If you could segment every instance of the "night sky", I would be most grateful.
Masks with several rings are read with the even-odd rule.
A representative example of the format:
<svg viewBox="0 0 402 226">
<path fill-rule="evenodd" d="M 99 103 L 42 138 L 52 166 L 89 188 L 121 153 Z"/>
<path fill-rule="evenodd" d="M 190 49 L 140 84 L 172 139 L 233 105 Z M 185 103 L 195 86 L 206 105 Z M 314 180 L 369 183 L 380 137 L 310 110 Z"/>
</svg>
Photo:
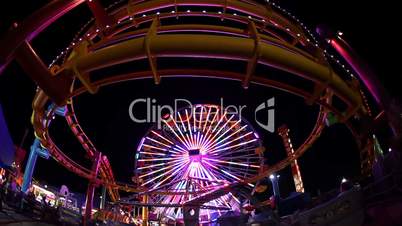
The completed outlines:
<svg viewBox="0 0 402 226">
<path fill-rule="evenodd" d="M 160 86 L 154 86 L 151 80 L 134 81 L 101 88 L 97 95 L 84 94 L 74 100 L 77 116 L 82 126 L 99 150 L 108 156 L 116 177 L 120 181 L 129 182 L 132 175 L 135 151 L 140 139 L 153 124 L 136 124 L 129 119 L 128 108 L 131 101 L 137 98 L 155 98 L 158 104 L 171 104 L 175 98 L 186 98 L 195 103 L 212 103 L 219 104 L 220 98 L 224 98 L 224 104 L 247 105 L 244 117 L 250 121 L 261 136 L 267 149 L 267 163 L 272 164 L 286 156 L 280 136 L 265 132 L 254 123 L 252 109 L 272 97 L 276 97 L 276 126 L 286 123 L 290 129 L 290 135 L 295 148 L 301 144 L 313 127 L 318 110 L 318 106 L 307 106 L 302 99 L 269 88 L 253 85 L 247 90 L 242 89 L 239 82 L 196 78 L 163 78 Z M 309 0 L 286 0 L 278 2 L 312 28 L 321 23 L 342 31 L 345 37 L 362 57 L 370 64 L 393 97 L 400 98 L 401 92 L 396 82 L 401 76 L 399 70 L 395 70 L 398 56 L 393 57 L 397 42 L 396 28 L 392 21 L 400 21 L 399 15 L 392 12 L 392 3 L 357 0 L 352 4 L 347 0 L 329 1 Z M 317 190 L 326 191 L 337 186 L 342 177 L 353 178 L 359 176 L 359 155 L 353 137 L 343 125 L 335 125 L 326 129 L 318 141 L 299 161 L 306 190 L 315 194 Z M 27 128 L 29 132 L 23 147 L 28 150 L 33 140 L 33 132 L 30 122 L 31 104 L 36 87 L 14 62 L 0 77 L 0 100 L 14 143 L 19 144 Z M 33 41 L 33 46 L 45 62 L 49 63 L 70 41 L 76 32 L 90 17 L 89 10 L 83 5 L 53 25 Z M 58 186 L 66 183 L 73 191 L 84 192 L 86 188 L 86 181 L 69 172 L 52 160 L 39 159 L 34 178 Z M 71 158 L 84 165 L 89 167 L 89 160 L 85 159 L 84 151 L 72 134 L 63 118 L 58 117 L 53 123 L 50 130 L 55 141 Z M 13 0 L 9 8 L 0 7 L 0 34 L 4 33 L 13 21 L 19 21 L 49 1 L 41 0 L 29 1 Z M 293 188 L 290 170 L 286 169 L 281 172 L 280 186 L 284 194 L 291 192 Z M 384 139 L 384 149 L 388 142 Z"/>
</svg>

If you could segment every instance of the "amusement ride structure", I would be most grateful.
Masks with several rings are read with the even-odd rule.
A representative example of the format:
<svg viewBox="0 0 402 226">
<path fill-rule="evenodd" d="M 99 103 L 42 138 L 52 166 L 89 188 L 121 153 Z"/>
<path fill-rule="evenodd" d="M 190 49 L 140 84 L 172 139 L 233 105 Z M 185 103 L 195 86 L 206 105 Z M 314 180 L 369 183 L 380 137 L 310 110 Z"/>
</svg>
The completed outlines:
<svg viewBox="0 0 402 226">
<path fill-rule="evenodd" d="M 143 138 L 137 150 L 136 170 L 142 187 L 147 187 L 151 190 L 164 189 L 175 191 L 188 192 L 177 195 L 155 195 L 154 202 L 163 204 L 176 203 L 184 204 L 189 201 L 204 193 L 244 179 L 258 174 L 263 165 L 263 148 L 258 136 L 252 129 L 251 125 L 247 123 L 236 115 L 227 111 L 220 112 L 220 106 L 210 105 L 197 105 L 192 108 L 184 109 L 173 116 L 169 116 L 163 121 L 168 130 L 164 127 L 151 129 L 147 136 Z M 213 206 L 239 210 L 240 202 L 232 193 L 227 194 L 204 204 L 210 207 L 200 212 L 200 217 L 212 221 Z M 157 208 L 156 212 L 163 216 L 168 216 L 173 219 L 182 218 L 181 208 Z M 253 183 L 249 185 L 250 187 L 254 187 Z M 219 209 L 217 214 L 220 215 Z"/>
<path fill-rule="evenodd" d="M 216 214 L 238 208 L 240 202 L 233 192 L 239 184 L 251 190 L 259 180 L 291 165 L 298 192 L 304 191 L 296 160 L 317 140 L 324 128 L 335 121 L 346 125 L 355 137 L 361 152 L 362 171 L 369 173 L 373 163 L 372 143 L 374 128 L 366 125 L 373 125 L 382 118 L 386 118 L 397 139 L 401 137 L 400 120 L 390 108 L 390 99 L 373 74 L 362 65 L 353 51 L 339 35 L 322 28 L 318 29 L 322 42 L 318 41 L 306 26 L 288 12 L 274 3 L 245 0 L 141 0 L 118 1 L 105 9 L 98 0 L 54 0 L 14 27 L 0 42 L 0 73 L 14 59 L 38 86 L 33 103 L 32 123 L 35 131 L 36 140 L 31 148 L 30 159 L 26 168 L 23 191 L 29 187 L 37 156 L 51 157 L 70 171 L 89 180 L 84 222 L 90 220 L 95 187 L 102 186 L 107 188 L 110 199 L 114 203 L 122 200 L 119 190 L 138 195 L 142 201 L 135 203 L 142 208 L 142 223 L 146 226 L 149 215 L 147 206 L 155 207 L 154 211 L 160 218 L 179 219 L 185 218 L 189 209 L 196 219 L 189 222 L 211 221 Z M 288 129 L 284 127 L 279 131 L 288 151 L 287 157 L 274 165 L 264 168 L 262 156 L 264 149 L 258 135 L 246 121 L 237 115 L 219 111 L 215 105 L 198 105 L 192 109 L 183 109 L 165 117 L 163 121 L 168 130 L 162 130 L 155 125 L 144 137 L 137 149 L 135 182 L 131 184 L 120 183 L 115 180 L 108 158 L 97 149 L 80 125 L 74 111 L 73 99 L 86 92 L 94 94 L 103 86 L 138 79 L 152 79 L 157 86 L 166 77 L 203 77 L 236 80 L 246 89 L 253 83 L 282 91 L 303 98 L 307 104 L 321 106 L 315 126 L 301 146 L 293 148 L 289 138 Z M 77 34 L 75 40 L 47 67 L 29 43 L 39 34 L 59 18 L 81 4 L 86 4 L 94 16 Z M 93 164 L 92 168 L 86 168 L 73 161 L 53 140 L 48 128 L 55 116 L 64 117 L 72 131 L 87 153 Z M 367 87 L 383 111 L 377 116 L 372 114 L 359 81 Z M 228 67 L 210 68 L 207 62 L 212 60 L 233 63 L 245 63 L 244 71 L 239 71 Z M 176 59 L 195 60 L 199 63 L 196 69 L 188 65 L 168 64 Z M 270 76 L 268 70 L 277 70 L 286 73 L 284 77 Z M 336 51 L 350 64 L 346 66 L 336 59 Z M 147 62 L 148 68 L 134 66 L 137 62 Z M 126 65 L 126 70 L 112 70 Z"/>
</svg>

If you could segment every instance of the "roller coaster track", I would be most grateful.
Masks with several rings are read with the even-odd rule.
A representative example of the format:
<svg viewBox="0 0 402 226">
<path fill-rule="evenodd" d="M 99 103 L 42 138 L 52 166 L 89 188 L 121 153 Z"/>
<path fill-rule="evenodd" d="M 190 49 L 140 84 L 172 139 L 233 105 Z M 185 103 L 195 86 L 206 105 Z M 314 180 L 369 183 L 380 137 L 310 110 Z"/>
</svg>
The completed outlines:
<svg viewBox="0 0 402 226">
<path fill-rule="evenodd" d="M 41 140 L 41 144 L 48 149 L 53 158 L 68 169 L 80 176 L 107 186 L 112 199 L 119 199 L 116 190 L 136 192 L 145 192 L 145 188 L 115 182 L 111 168 L 106 158 L 102 159 L 101 178 L 95 177 L 91 171 L 72 160 L 53 142 L 48 130 L 51 120 L 51 112 L 45 111 L 47 105 L 53 101 L 60 105 L 67 105 L 66 119 L 71 129 L 90 157 L 97 152 L 96 148 L 84 132 L 75 115 L 71 99 L 85 92 L 95 93 L 99 87 L 135 79 L 153 78 L 156 84 L 163 77 L 206 77 L 241 81 L 245 88 L 250 83 L 262 85 L 284 91 L 303 98 L 309 103 L 314 103 L 321 106 L 315 126 L 303 144 L 290 156 L 255 177 L 246 179 L 245 183 L 255 182 L 266 176 L 287 166 L 305 152 L 320 135 L 325 125 L 325 120 L 328 112 L 332 112 L 343 122 L 348 124 L 348 119 L 356 114 L 364 114 L 360 92 L 335 73 L 325 60 L 322 50 L 310 40 L 301 27 L 275 11 L 268 5 L 264 5 L 249 1 L 230 0 L 169 0 L 131 1 L 127 4 L 112 11 L 108 14 L 115 23 L 100 27 L 98 22 L 86 30 L 78 42 L 71 43 L 65 59 L 58 68 L 53 68 L 54 76 L 45 67 L 29 43 L 40 32 L 60 17 L 84 1 L 74 1 L 56 0 L 39 10 L 1 41 L 0 46 L 8 46 L 0 51 L 0 72 L 14 57 L 40 86 L 33 102 L 33 115 L 32 120 L 36 136 Z M 247 63 L 246 73 L 242 73 L 223 70 L 176 68 L 166 68 L 158 67 L 156 60 L 162 58 L 166 59 L 175 57 L 243 61 Z M 314 90 L 306 90 L 272 79 L 267 75 L 256 75 L 255 70 L 257 65 L 274 68 L 291 74 L 314 85 Z M 97 78 L 92 72 L 129 62 L 133 62 L 148 58 L 151 70 L 137 71 Z M 163 25 L 158 24 L 168 19 L 182 17 L 210 17 L 241 24 L 244 28 L 205 24 Z M 201 11 L 179 11 L 183 7 L 209 7 L 215 9 L 214 13 Z M 331 102 L 334 95 L 346 104 L 346 109 L 337 109 Z M 96 22 L 100 21 L 99 10 L 90 5 L 94 13 Z M 168 194 L 178 193 L 171 191 L 155 191 L 155 193 Z M 150 23 L 149 28 L 130 30 L 139 26 L 145 26 Z M 73 80 L 79 80 L 82 86 L 73 85 Z"/>
</svg>

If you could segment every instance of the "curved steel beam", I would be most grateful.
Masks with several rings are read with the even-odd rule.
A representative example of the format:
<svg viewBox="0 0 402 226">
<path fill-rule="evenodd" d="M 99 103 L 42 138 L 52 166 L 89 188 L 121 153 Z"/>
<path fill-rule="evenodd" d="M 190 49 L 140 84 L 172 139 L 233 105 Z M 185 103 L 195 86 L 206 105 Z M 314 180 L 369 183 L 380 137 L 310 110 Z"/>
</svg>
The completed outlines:
<svg viewBox="0 0 402 226">
<path fill-rule="evenodd" d="M 393 112 L 392 107 L 392 102 L 390 97 L 387 91 L 373 71 L 372 71 L 367 63 L 363 61 L 353 49 L 345 40 L 338 36 L 338 37 L 330 39 L 330 44 L 348 63 L 358 75 L 374 98 L 378 105 L 383 109 L 387 116 L 389 125 L 393 132 L 396 139 L 400 142 L 402 142 L 402 118 L 398 112 Z"/>
<path fill-rule="evenodd" d="M 178 25 L 170 25 L 162 26 L 158 28 L 158 34 L 166 33 L 189 32 L 195 32 L 215 34 L 226 35 L 231 35 L 241 37 L 248 37 L 248 36 L 243 29 L 221 26 L 214 25 L 192 24 L 182 24 Z M 115 35 L 111 37 L 106 38 L 88 47 L 90 52 L 96 50 L 130 39 L 143 36 L 147 33 L 148 29 L 144 28 L 145 29 L 138 29 L 134 31 L 124 33 Z M 302 50 L 282 40 L 274 38 L 264 34 L 260 34 L 261 41 L 277 45 L 304 56 L 312 60 L 318 61 L 321 60 L 309 53 Z M 142 21 L 147 22 L 151 21 L 150 17 L 149 19 Z M 163 15 L 160 15 L 160 18 L 163 18 Z"/>
<path fill-rule="evenodd" d="M 180 6 L 187 6 L 191 7 L 194 6 L 217 7 L 224 9 L 229 9 L 240 12 L 262 19 L 270 20 L 275 22 L 279 28 L 283 28 L 284 29 L 288 28 L 303 36 L 303 30 L 297 25 L 292 24 L 291 22 L 284 17 L 268 7 L 264 5 L 256 3 L 251 4 L 249 2 L 239 1 L 211 0 L 149 0 L 151 1 L 146 1 L 129 3 L 127 7 L 123 7 L 119 9 L 112 13 L 116 18 L 124 18 L 166 8 Z M 127 10 L 128 7 L 130 10 Z"/>
<path fill-rule="evenodd" d="M 162 34 L 153 38 L 153 43 L 151 49 L 154 56 L 159 57 L 190 57 L 241 60 L 246 61 L 252 57 L 254 46 L 254 40 L 245 38 L 210 35 L 176 34 Z M 349 117 L 360 108 L 362 103 L 361 98 L 358 92 L 354 90 L 328 67 L 313 61 L 275 45 L 267 43 L 261 43 L 260 48 L 260 52 L 259 63 L 279 69 L 302 77 L 319 84 L 325 84 L 339 97 L 348 104 L 350 110 L 345 114 Z M 83 56 L 78 56 L 73 62 L 66 62 L 61 73 L 68 73 L 72 67 L 84 73 L 131 61 L 141 59 L 145 59 L 146 55 L 143 47 L 144 39 L 145 38 L 141 37 L 122 42 L 87 54 Z"/>
<path fill-rule="evenodd" d="M 85 1 L 86 0 L 54 0 L 49 3 L 45 6 L 37 11 L 25 20 L 14 29 L 7 33 L 5 37 L 0 40 L 0 46 L 2 47 L 0 50 L 0 75 L 5 68 L 13 57 L 14 51 L 25 41 L 30 41 L 38 35 L 42 31 L 59 18 L 65 14 Z"/>
<path fill-rule="evenodd" d="M 86 0 L 73 0 L 69 1 L 63 0 L 56 0 L 51 2 L 37 11 L 21 23 L 18 27 L 18 29 L 11 30 L 0 42 L 0 46 L 4 46 L 0 51 L 0 74 L 13 58 L 14 51 L 18 48 L 19 45 L 25 41 L 29 42 L 42 31 L 59 18 L 85 1 Z M 246 13 L 261 18 L 268 18 L 266 19 L 276 21 L 279 27 L 285 28 L 286 27 L 296 31 L 303 36 L 303 30 L 298 26 L 296 26 L 291 23 L 285 18 L 268 7 L 256 3 L 252 4 L 248 2 L 237 1 L 205 0 L 178 0 L 173 1 L 169 0 L 147 1 L 133 2 L 134 6 L 129 6 L 133 15 L 143 13 L 151 10 L 173 6 L 213 6 L 231 9 Z M 123 7 L 113 13 L 114 18 L 124 18 L 129 17 L 127 8 Z"/>
<path fill-rule="evenodd" d="M 97 149 L 91 141 L 87 136 L 80 125 L 76 116 L 74 110 L 72 99 L 70 99 L 67 104 L 67 111 L 65 115 L 65 118 L 71 130 L 86 151 L 88 155 L 91 159 L 94 158 L 96 153 L 98 153 Z M 102 156 L 100 160 L 100 172 L 101 178 L 110 182 L 115 182 L 114 176 L 112 172 L 111 166 L 106 156 Z M 119 200 L 119 196 L 118 192 L 114 189 L 108 186 L 108 191 L 112 201 Z"/>
<path fill-rule="evenodd" d="M 171 57 L 180 56 L 209 58 L 214 57 L 225 59 L 248 60 L 253 56 L 254 40 L 236 37 L 227 37 L 207 35 L 158 35 L 148 48 L 156 57 Z M 259 63 L 271 66 L 293 73 L 317 83 L 324 83 L 349 105 L 352 113 L 361 106 L 361 101 L 358 95 L 343 81 L 337 76 L 329 77 L 330 69 L 326 66 L 313 61 L 298 54 L 274 45 L 263 43 L 261 47 L 261 59 Z M 288 28 L 293 31 L 298 32 L 303 36 L 303 30 L 286 19 L 263 5 L 241 1 L 199 0 L 153 0 L 131 3 L 134 5 L 129 5 L 132 15 L 173 6 L 205 6 L 220 7 L 245 13 L 261 19 L 276 21 L 279 28 Z M 9 33 L 0 43 L 7 48 L 0 50 L 0 73 L 12 58 L 14 54 L 14 48 L 19 47 L 21 43 L 32 40 L 36 35 L 65 13 L 82 3 L 85 0 L 75 0 L 69 1 L 57 0 L 47 5 L 21 24 L 20 28 Z M 137 38 L 102 49 L 81 57 L 74 64 L 79 70 L 87 72 L 107 66 L 137 59 L 147 58 L 142 43 L 144 43 L 143 38 Z M 49 99 L 43 92 L 39 90 L 33 104 L 34 112 L 32 117 L 36 135 L 41 141 L 42 145 L 46 146 L 54 158 L 70 170 L 85 178 L 92 179 L 92 172 L 71 160 L 54 144 L 48 132 L 48 127 L 51 121 L 50 114 L 43 110 Z M 312 97 L 311 93 L 274 81 L 270 81 L 270 85 L 306 97 Z M 315 139 L 322 129 L 323 111 L 321 111 L 320 116 L 312 133 L 302 147 L 306 147 Z M 103 180 L 97 178 L 95 182 L 125 190 L 139 191 L 140 189 Z M 290 159 L 285 159 L 281 163 L 258 176 L 263 176 L 286 165 L 301 155 L 303 151 L 299 151 Z M 124 18 L 128 17 L 126 9 L 122 8 L 114 13 L 115 18 Z M 332 106 L 321 99 L 313 100 L 340 115 Z M 264 84 L 269 80 L 253 76 L 251 82 Z M 241 80 L 245 75 L 238 74 L 232 77 L 224 77 L 228 79 Z M 63 70 L 70 69 L 71 62 L 66 65 Z M 106 80 L 104 82 L 117 82 L 117 80 Z M 188 70 L 185 76 L 191 76 Z M 257 176 L 249 180 L 258 180 Z M 196 42 L 194 46 L 189 40 Z M 151 76 L 149 72 L 145 77 Z M 158 71 L 162 76 L 163 71 Z"/>
<path fill-rule="evenodd" d="M 305 143 L 298 148 L 293 158 L 288 158 L 283 160 L 276 166 L 271 168 L 248 181 L 249 182 L 254 182 L 276 170 L 282 169 L 292 162 L 296 158 L 300 157 L 319 136 L 324 127 L 325 111 L 321 108 L 317 122 L 312 132 L 306 140 Z M 39 134 L 42 139 L 42 144 L 49 148 L 49 151 L 55 159 L 71 171 L 82 177 L 90 179 L 91 177 L 91 171 L 77 164 L 66 156 L 53 142 L 50 136 L 47 132 L 43 132 Z M 222 78 L 240 80 L 242 79 L 243 75 L 238 73 L 233 73 L 195 70 L 191 71 L 185 70 L 177 71 L 171 70 L 165 71 L 161 70 L 160 72 L 162 76 L 199 76 L 204 75 Z M 302 90 L 277 82 L 259 77 L 254 77 L 252 82 L 255 83 L 271 87 L 275 87 L 282 90 L 288 90 L 292 93 L 307 99 L 311 97 L 311 95 Z M 113 79 L 109 78 L 97 81 L 97 85 L 101 86 L 134 79 L 147 78 L 152 78 L 152 73 L 149 71 L 147 72 L 118 76 Z M 97 183 L 112 187 L 118 189 L 133 192 L 142 192 L 146 191 L 145 188 L 139 188 L 124 184 L 111 183 L 98 178 Z M 47 131 L 46 127 L 50 124 L 43 122 L 51 119 L 44 117 L 41 120 L 34 123 L 35 131 Z M 336 109 L 332 109 L 328 104 L 326 100 L 322 99 L 323 100 L 316 100 L 318 104 L 320 104 L 326 108 L 339 114 L 341 113 L 336 111 Z M 176 194 L 181 194 L 180 192 L 164 191 L 155 191 L 154 193 L 167 195 Z M 86 91 L 83 87 L 75 91 L 74 94 L 77 95 L 81 94 Z M 35 101 L 38 103 L 42 103 L 45 101 L 38 99 Z M 43 115 L 39 112 L 36 112 L 35 115 Z"/>
<path fill-rule="evenodd" d="M 330 107 L 331 102 L 330 97 L 331 94 L 327 94 L 324 98 L 320 100 L 315 101 L 322 106 L 318 115 L 314 128 L 302 145 L 296 150 L 293 156 L 290 156 L 284 159 L 274 166 L 262 172 L 255 177 L 245 181 L 245 183 L 250 183 L 255 182 L 267 176 L 288 166 L 292 162 L 304 154 L 319 137 L 325 127 L 325 121 L 327 117 L 327 112 L 331 111 L 339 115 L 341 113 Z M 202 75 L 215 78 L 236 80 L 240 81 L 244 75 L 237 73 L 202 70 L 162 70 L 160 71 L 161 76 L 168 77 L 179 77 L 198 76 L 202 77 Z M 303 98 L 307 100 L 313 95 L 302 90 L 282 83 L 267 79 L 261 78 L 261 76 L 254 76 L 252 83 L 253 83 L 281 90 Z M 137 79 L 151 78 L 151 72 L 143 72 L 120 75 L 110 77 L 97 81 L 96 80 L 96 85 L 100 87 L 130 80 Z M 77 96 L 86 91 L 85 88 L 79 88 L 73 94 L 73 96 Z"/>
</svg>

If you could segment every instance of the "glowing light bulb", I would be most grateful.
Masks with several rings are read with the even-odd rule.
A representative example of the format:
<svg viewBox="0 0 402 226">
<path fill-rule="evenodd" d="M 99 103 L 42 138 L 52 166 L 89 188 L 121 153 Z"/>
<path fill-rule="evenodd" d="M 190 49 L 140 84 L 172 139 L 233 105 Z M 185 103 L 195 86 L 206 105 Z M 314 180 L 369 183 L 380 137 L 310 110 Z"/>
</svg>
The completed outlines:
<svg viewBox="0 0 402 226">
<path fill-rule="evenodd" d="M 344 183 L 346 183 L 348 180 L 345 178 L 343 178 L 341 182 Z"/>
</svg>

